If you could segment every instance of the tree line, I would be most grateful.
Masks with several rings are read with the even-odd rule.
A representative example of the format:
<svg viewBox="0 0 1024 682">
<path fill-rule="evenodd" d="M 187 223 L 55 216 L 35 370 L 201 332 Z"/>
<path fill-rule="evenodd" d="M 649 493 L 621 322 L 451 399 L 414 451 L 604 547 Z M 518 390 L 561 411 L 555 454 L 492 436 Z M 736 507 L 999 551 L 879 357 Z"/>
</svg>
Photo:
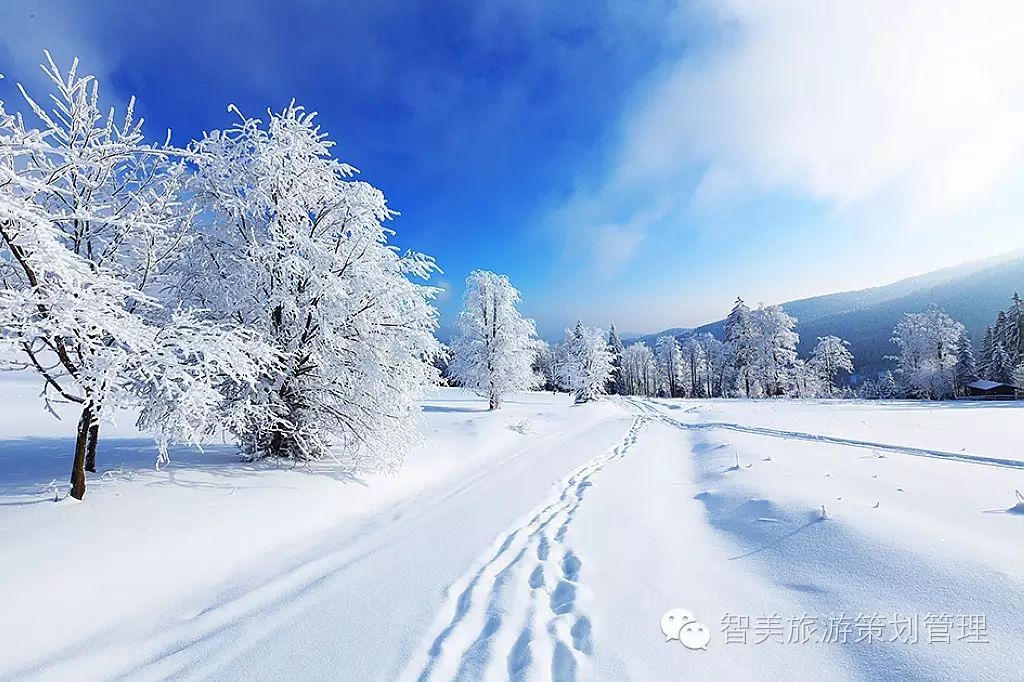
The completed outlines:
<svg viewBox="0 0 1024 682">
<path fill-rule="evenodd" d="M 904 315 L 893 330 L 892 341 L 898 353 L 888 358 L 895 367 L 874 377 L 857 377 L 849 342 L 833 335 L 819 337 L 808 358 L 798 357 L 797 320 L 777 305 L 748 306 L 740 297 L 725 320 L 723 340 L 707 332 L 682 337 L 663 335 L 650 345 L 640 341 L 625 346 L 612 323 L 608 332 L 577 323 L 559 344 L 547 344 L 536 338 L 533 321 L 523 320 L 516 309 L 520 297 L 505 277 L 478 271 L 467 282 L 467 296 L 460 320 L 460 335 L 453 344 L 453 360 L 447 375 L 453 381 L 490 397 L 492 409 L 499 407 L 502 397 L 511 391 L 537 389 L 572 392 L 578 402 L 587 402 L 603 394 L 674 398 L 792 398 L 943 399 L 965 396 L 969 384 L 981 378 L 1018 385 L 1024 384 L 1024 304 L 1017 294 L 986 332 L 978 361 L 965 327 L 938 308 Z"/>
<path fill-rule="evenodd" d="M 740 298 L 736 302 L 725 321 L 724 340 L 706 332 L 687 336 L 682 339 L 669 335 L 659 337 L 652 348 L 642 343 L 635 343 L 622 349 L 620 355 L 621 381 L 613 388 L 624 394 L 648 396 L 695 398 L 736 397 L 750 398 L 771 397 L 808 397 L 833 396 L 840 392 L 838 380 L 853 371 L 853 358 L 845 341 L 834 336 L 821 337 L 809 357 L 800 359 L 796 349 L 800 338 L 795 330 L 796 320 L 777 305 L 761 305 L 753 309 Z M 608 340 L 611 346 L 622 346 L 616 335 Z"/>
<path fill-rule="evenodd" d="M 653 348 L 639 341 L 625 347 L 613 323 L 608 331 L 578 323 L 566 330 L 563 342 L 548 345 L 536 337 L 534 322 L 523 319 L 516 307 L 520 296 L 505 276 L 476 271 L 469 278 L 457 336 L 453 342 L 447 376 L 453 381 L 488 398 L 492 410 L 498 408 L 507 393 L 536 388 L 573 393 L 576 403 L 588 402 L 607 394 L 678 398 L 709 397 L 811 397 L 836 394 L 838 378 L 853 371 L 853 359 L 846 342 L 833 336 L 822 337 L 808 360 L 797 357 L 796 320 L 777 306 L 760 306 L 753 310 L 739 298 L 726 321 L 724 342 L 707 333 L 691 336 L 681 342 L 674 336 L 660 336 Z"/>
</svg>

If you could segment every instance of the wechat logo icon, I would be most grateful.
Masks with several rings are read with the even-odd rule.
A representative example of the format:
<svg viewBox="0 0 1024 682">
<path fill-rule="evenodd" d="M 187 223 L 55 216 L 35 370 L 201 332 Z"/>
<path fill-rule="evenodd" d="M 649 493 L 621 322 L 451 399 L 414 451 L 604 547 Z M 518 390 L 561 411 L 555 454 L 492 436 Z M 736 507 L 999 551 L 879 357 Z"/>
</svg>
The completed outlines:
<svg viewBox="0 0 1024 682">
<path fill-rule="evenodd" d="M 710 631 L 707 626 L 697 621 L 693 614 L 685 609 L 679 608 L 674 608 L 669 610 L 662 616 L 660 624 L 666 642 L 677 640 L 685 647 L 692 650 L 706 650 L 707 646 L 710 641 Z"/>
</svg>

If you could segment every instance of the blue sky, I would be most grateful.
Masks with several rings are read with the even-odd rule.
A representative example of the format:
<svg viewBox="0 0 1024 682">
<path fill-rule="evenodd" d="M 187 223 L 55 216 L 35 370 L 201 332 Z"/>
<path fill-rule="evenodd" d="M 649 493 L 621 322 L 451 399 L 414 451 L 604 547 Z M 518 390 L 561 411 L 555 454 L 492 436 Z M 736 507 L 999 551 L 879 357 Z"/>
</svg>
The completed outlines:
<svg viewBox="0 0 1024 682">
<path fill-rule="evenodd" d="M 436 256 L 451 294 L 440 303 L 446 325 L 458 311 L 462 280 L 474 267 L 506 272 L 523 292 L 525 310 L 548 337 L 575 319 L 637 332 L 703 323 L 724 315 L 735 296 L 768 302 L 869 285 L 1020 247 L 1024 165 L 1022 50 L 1010 27 L 1021 25 L 1019 10 L 1007 3 L 914 2 L 840 2 L 731 0 L 607 2 L 483 0 L 460 2 L 48 2 L 26 0 L 0 5 L 0 98 L 13 105 L 16 80 L 39 92 L 41 49 L 49 47 L 60 64 L 77 55 L 115 103 L 134 93 L 153 137 L 170 127 L 177 142 L 231 123 L 229 102 L 252 114 L 294 99 L 320 113 L 322 125 L 338 143 L 337 154 L 385 192 L 399 216 L 395 243 Z"/>
</svg>

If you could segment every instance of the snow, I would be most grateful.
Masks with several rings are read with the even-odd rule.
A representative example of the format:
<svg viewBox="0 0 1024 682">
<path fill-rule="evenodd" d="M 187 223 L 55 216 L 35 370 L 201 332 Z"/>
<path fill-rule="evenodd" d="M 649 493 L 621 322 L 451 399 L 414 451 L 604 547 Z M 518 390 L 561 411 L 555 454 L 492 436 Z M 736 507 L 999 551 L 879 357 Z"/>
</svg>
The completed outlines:
<svg viewBox="0 0 1024 682">
<path fill-rule="evenodd" d="M 568 395 L 514 394 L 495 412 L 470 392 L 444 388 L 424 402 L 425 444 L 395 474 L 347 478 L 320 461 L 299 467 L 239 463 L 232 447 L 209 443 L 204 451 L 173 449 L 170 465 L 157 471 L 153 443 L 125 425 L 107 430 L 86 500 L 53 502 L 52 478 L 65 489 L 75 419 L 57 422 L 38 408 L 37 385 L 10 375 L 0 378 L 0 600 L 0 679 L 220 677 L 255 679 L 761 679 L 1010 679 L 1024 669 L 1020 604 L 1024 602 L 1024 522 L 1018 490 L 1024 490 L 1021 403 L 609 399 L 577 406 Z M 819 620 L 819 640 L 828 620 L 844 616 L 857 624 L 874 613 L 886 618 L 886 637 L 893 637 L 894 614 L 919 617 L 920 642 L 855 642 L 856 626 L 846 642 L 756 642 L 777 614 L 787 637 L 791 621 L 805 614 Z M 661 634 L 660 618 L 669 608 L 686 608 L 712 632 L 706 651 L 690 650 Z M 987 643 L 960 642 L 959 617 L 985 618 Z M 928 642 L 944 620 L 952 618 L 951 643 Z M 747 616 L 750 629 L 722 628 Z M 746 632 L 747 644 L 725 641 Z"/>
</svg>

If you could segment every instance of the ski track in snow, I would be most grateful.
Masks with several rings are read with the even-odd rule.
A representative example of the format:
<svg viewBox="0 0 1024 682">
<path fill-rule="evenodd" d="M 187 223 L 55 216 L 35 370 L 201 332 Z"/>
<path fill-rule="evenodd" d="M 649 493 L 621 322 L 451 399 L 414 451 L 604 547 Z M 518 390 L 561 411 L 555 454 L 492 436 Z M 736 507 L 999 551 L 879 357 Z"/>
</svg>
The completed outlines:
<svg viewBox="0 0 1024 682">
<path fill-rule="evenodd" d="M 921 614 L 984 613 L 989 631 L 1000 632 L 1001 643 L 992 638 L 991 648 L 940 649 L 924 652 L 910 648 L 887 648 L 855 640 L 837 651 L 836 678 L 863 679 L 1024 679 L 1006 675 L 1017 653 L 1009 642 L 1019 641 L 1020 617 L 1014 608 L 1007 608 L 1021 591 L 1018 575 L 954 551 L 938 560 L 927 549 L 903 543 L 892 544 L 866 524 L 818 516 L 815 509 L 788 508 L 786 495 L 748 487 L 735 480 L 717 489 L 704 489 L 693 498 L 702 501 L 709 526 L 739 550 L 725 560 L 738 561 L 757 556 L 748 570 L 773 583 L 807 613 L 855 613 L 871 604 L 879 613 L 889 604 L 899 604 L 903 612 Z M 718 429 L 784 441 L 805 441 L 1002 469 L 998 476 L 1017 476 L 1004 469 L 1024 469 L 1024 461 L 890 444 L 724 422 L 686 422 L 664 413 L 671 408 L 700 419 L 700 405 L 682 409 L 651 401 L 628 398 L 624 401 L 649 418 L 686 432 L 703 435 Z M 947 476 L 981 474 L 980 470 L 965 472 L 938 465 Z M 784 523 L 790 527 L 779 532 L 764 529 L 763 523 Z M 712 436 L 707 442 L 713 449 L 724 446 Z M 779 670 L 766 669 L 770 674 L 779 675 Z M 691 448 L 691 458 L 701 452 Z M 947 540 L 937 533 L 939 544 Z"/>
<path fill-rule="evenodd" d="M 635 417 L 625 437 L 612 449 L 592 459 L 568 476 L 548 503 L 530 516 L 527 522 L 500 535 L 496 550 L 488 551 L 480 566 L 451 586 L 444 621 L 436 626 L 441 630 L 427 640 L 430 644 L 414 665 L 408 668 L 402 679 L 431 680 L 494 678 L 520 680 L 538 676 L 559 680 L 575 680 L 593 649 L 590 618 L 576 605 L 583 563 L 566 541 L 566 535 L 594 475 L 628 454 L 649 418 L 645 415 Z"/>
<path fill-rule="evenodd" d="M 646 402 L 627 398 L 628 403 L 639 409 L 642 414 L 651 415 L 672 426 L 686 430 L 725 430 L 788 440 L 798 440 L 883 451 L 891 453 L 953 461 L 984 466 L 1008 468 L 1024 470 L 1024 460 L 1018 460 L 962 453 L 958 453 L 889 444 L 802 432 L 750 426 L 726 422 L 706 422 L 692 423 L 680 421 L 664 414 L 655 406 Z M 686 412 L 691 412 L 695 408 L 691 408 Z"/>
</svg>

